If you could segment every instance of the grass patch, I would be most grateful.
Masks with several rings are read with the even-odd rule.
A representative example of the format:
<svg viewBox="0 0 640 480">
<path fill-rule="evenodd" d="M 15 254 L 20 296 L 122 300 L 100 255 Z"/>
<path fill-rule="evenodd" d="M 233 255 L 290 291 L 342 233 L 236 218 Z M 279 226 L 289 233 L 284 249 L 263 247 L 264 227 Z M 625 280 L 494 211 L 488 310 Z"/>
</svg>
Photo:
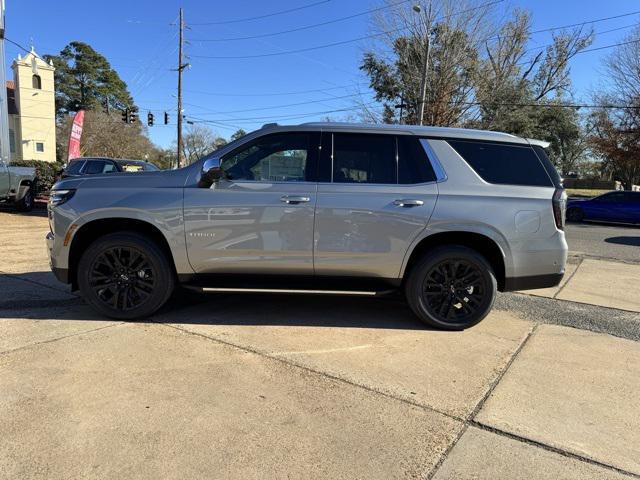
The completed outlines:
<svg viewBox="0 0 640 480">
<path fill-rule="evenodd" d="M 566 190 L 568 197 L 585 197 L 589 198 L 594 197 L 608 192 L 612 190 L 600 189 L 580 189 L 568 188 Z"/>
</svg>

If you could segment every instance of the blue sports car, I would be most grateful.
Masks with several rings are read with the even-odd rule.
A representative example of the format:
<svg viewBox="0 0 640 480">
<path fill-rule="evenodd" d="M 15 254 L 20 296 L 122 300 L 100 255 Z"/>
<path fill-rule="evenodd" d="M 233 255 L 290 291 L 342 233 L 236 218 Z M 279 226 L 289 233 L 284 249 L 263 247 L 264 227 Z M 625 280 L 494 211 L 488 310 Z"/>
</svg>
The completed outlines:
<svg viewBox="0 0 640 480">
<path fill-rule="evenodd" d="M 569 199 L 567 206 L 567 219 L 571 221 L 577 221 L 588 220 L 608 222 L 623 223 L 640 224 L 640 192 L 622 191 L 614 191 L 589 199 Z"/>
</svg>

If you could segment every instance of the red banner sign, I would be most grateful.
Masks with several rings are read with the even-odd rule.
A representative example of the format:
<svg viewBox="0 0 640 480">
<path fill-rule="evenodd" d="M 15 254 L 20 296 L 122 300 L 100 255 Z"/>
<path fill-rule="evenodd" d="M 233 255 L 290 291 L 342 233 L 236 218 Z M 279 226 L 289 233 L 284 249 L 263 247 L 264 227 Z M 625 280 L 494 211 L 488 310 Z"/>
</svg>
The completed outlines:
<svg viewBox="0 0 640 480">
<path fill-rule="evenodd" d="M 69 161 L 75 158 L 80 157 L 80 144 L 83 128 L 83 124 L 85 111 L 80 109 L 75 115 L 73 120 L 69 138 L 68 151 L 68 161 Z"/>
</svg>

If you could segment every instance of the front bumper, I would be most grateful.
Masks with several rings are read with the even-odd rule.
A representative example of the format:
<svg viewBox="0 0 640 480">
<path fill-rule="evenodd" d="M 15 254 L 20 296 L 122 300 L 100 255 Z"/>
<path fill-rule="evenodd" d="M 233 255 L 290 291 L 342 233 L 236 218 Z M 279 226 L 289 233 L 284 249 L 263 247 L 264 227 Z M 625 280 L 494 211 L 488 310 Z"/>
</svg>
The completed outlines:
<svg viewBox="0 0 640 480">
<path fill-rule="evenodd" d="M 46 240 L 47 255 L 48 253 L 50 267 L 55 276 L 60 282 L 65 283 L 69 283 L 69 274 L 67 268 L 61 268 L 56 265 L 55 256 L 53 253 L 54 249 L 55 239 L 55 234 L 51 231 L 47 233 L 45 240 Z"/>
</svg>

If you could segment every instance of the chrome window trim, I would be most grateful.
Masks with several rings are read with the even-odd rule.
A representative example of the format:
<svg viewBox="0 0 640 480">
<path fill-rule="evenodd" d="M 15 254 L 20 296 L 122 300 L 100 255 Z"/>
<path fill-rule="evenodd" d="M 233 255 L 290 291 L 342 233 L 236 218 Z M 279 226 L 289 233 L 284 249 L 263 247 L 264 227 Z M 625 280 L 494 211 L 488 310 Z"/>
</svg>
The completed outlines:
<svg viewBox="0 0 640 480">
<path fill-rule="evenodd" d="M 429 143 L 429 139 L 421 138 L 420 142 L 425 151 L 433 169 L 436 177 L 436 183 L 440 183 L 446 181 L 448 178 L 446 173 L 435 152 L 432 148 Z"/>
</svg>

